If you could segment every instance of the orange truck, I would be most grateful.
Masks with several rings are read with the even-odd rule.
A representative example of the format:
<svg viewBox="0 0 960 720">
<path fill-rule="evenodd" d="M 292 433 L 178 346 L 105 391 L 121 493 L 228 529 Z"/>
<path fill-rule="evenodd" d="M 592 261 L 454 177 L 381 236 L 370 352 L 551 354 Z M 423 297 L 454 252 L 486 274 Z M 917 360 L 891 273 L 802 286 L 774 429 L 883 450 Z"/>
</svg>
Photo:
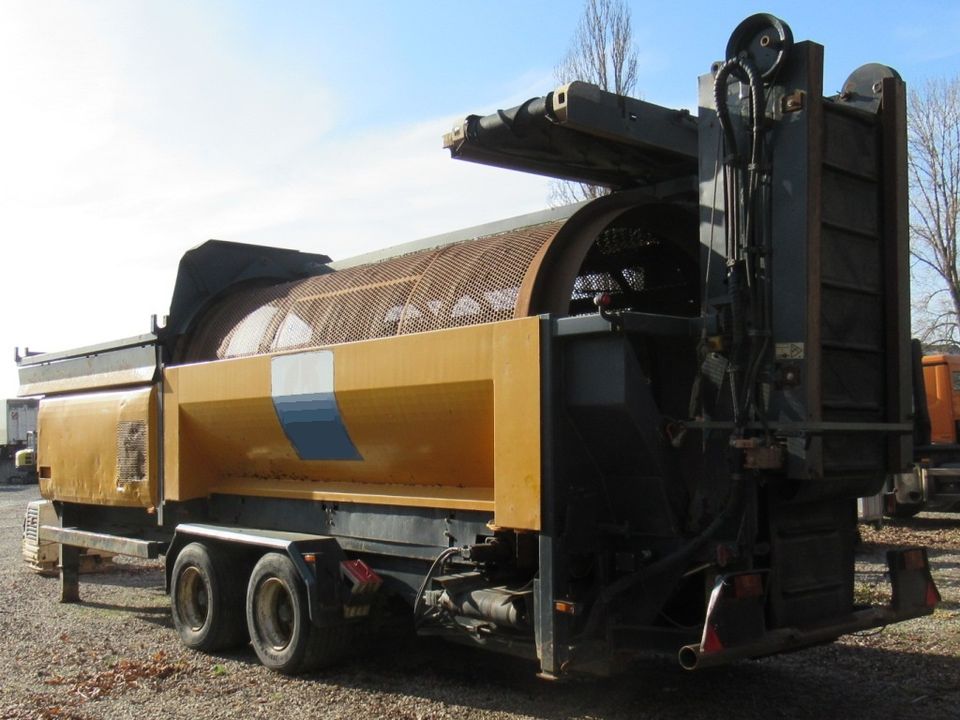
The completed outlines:
<svg viewBox="0 0 960 720">
<path fill-rule="evenodd" d="M 899 517 L 909 517 L 923 509 L 942 511 L 960 511 L 960 444 L 957 439 L 960 428 L 960 355 L 946 354 L 927 355 L 919 358 L 918 344 L 915 340 L 915 367 L 921 370 L 914 373 L 915 420 L 915 462 L 912 472 L 895 475 L 886 499 L 887 514 Z"/>
<path fill-rule="evenodd" d="M 934 445 L 957 445 L 958 433 L 958 422 L 960 422 L 960 355 L 941 355 L 929 355 L 923 358 L 923 375 L 927 407 L 931 429 L 930 440 Z"/>
</svg>

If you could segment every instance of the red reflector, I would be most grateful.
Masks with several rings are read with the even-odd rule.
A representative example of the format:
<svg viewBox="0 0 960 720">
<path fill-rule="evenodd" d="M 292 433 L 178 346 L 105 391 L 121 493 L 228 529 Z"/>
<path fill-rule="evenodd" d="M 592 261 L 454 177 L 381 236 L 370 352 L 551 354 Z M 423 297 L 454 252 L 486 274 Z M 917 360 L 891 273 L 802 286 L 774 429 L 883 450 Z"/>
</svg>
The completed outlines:
<svg viewBox="0 0 960 720">
<path fill-rule="evenodd" d="M 367 565 L 363 561 L 359 560 L 345 560 L 340 563 L 343 575 L 351 582 L 353 586 L 351 590 L 352 594 L 356 595 L 376 591 L 382 583 L 382 579 Z"/>
<path fill-rule="evenodd" d="M 738 575 L 734 577 L 734 598 L 740 599 L 763 596 L 763 586 L 761 574 L 746 574 L 744 575 Z"/>
<path fill-rule="evenodd" d="M 923 551 L 919 548 L 904 551 L 902 555 L 903 561 L 904 569 L 909 570 L 921 570 L 925 568 L 926 564 Z"/>
<path fill-rule="evenodd" d="M 571 615 L 575 615 L 577 612 L 577 607 L 575 603 L 563 600 L 557 600 L 555 603 L 555 610 L 558 612 Z"/>
<path fill-rule="evenodd" d="M 934 583 L 931 580 L 927 585 L 925 601 L 926 606 L 930 608 L 935 608 L 937 604 L 941 601 L 941 597 Z"/>
<path fill-rule="evenodd" d="M 720 640 L 715 628 L 712 624 L 707 624 L 705 628 L 703 640 L 702 640 L 700 649 L 702 653 L 707 653 L 716 652 L 724 649 L 724 646 Z"/>
</svg>

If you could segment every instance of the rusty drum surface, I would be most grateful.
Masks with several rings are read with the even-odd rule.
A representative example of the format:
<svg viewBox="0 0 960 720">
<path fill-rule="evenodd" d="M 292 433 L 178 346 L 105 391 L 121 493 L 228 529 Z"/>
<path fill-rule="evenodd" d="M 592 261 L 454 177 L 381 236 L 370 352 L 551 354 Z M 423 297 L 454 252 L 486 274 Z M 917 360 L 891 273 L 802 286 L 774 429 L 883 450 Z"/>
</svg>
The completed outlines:
<svg viewBox="0 0 960 720">
<path fill-rule="evenodd" d="M 589 302 L 597 291 L 620 296 L 620 307 L 667 310 L 683 314 L 696 312 L 696 214 L 678 205 L 659 203 L 639 194 L 627 192 L 604 197 L 581 208 L 568 219 L 546 222 L 431 249 L 426 249 L 283 284 L 251 287 L 236 291 L 212 306 L 190 335 L 179 360 L 186 362 L 236 357 L 335 344 L 518 318 L 547 312 L 562 315 L 594 311 Z M 671 291 L 680 299 L 680 307 L 668 308 Z"/>
</svg>

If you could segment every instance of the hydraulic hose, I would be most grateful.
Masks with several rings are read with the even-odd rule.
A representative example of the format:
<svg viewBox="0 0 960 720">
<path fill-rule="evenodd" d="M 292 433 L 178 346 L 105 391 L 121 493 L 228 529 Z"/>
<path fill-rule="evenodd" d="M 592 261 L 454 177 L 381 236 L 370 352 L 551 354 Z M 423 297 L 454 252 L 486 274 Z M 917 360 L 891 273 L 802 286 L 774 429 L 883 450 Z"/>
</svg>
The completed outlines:
<svg viewBox="0 0 960 720">
<path fill-rule="evenodd" d="M 744 358 L 744 346 L 747 340 L 745 293 L 750 291 L 751 305 L 755 305 L 757 261 L 752 252 L 757 249 L 755 219 L 763 159 L 763 123 L 765 115 L 765 103 L 762 77 L 754 64 L 743 55 L 727 59 L 717 70 L 714 87 L 714 99 L 726 149 L 724 164 L 726 183 L 733 190 L 726 193 L 728 225 L 728 277 L 733 338 L 730 383 L 735 426 L 740 430 L 746 422 L 762 355 L 767 349 L 766 338 L 759 350 Z M 738 147 L 728 105 L 728 80 L 733 75 L 747 81 L 750 93 L 751 116 L 750 133 L 750 156 L 745 169 Z M 767 322 L 768 309 L 764 307 L 763 325 Z M 760 222 L 761 237 L 767 228 Z"/>
<path fill-rule="evenodd" d="M 734 353 L 739 355 L 739 347 L 746 339 L 741 293 L 743 280 L 750 284 L 750 278 L 741 278 L 740 249 L 748 249 L 753 231 L 750 222 L 754 194 L 757 188 L 762 158 L 763 124 L 765 113 L 765 102 L 761 75 L 751 61 L 744 57 L 733 57 L 724 62 L 717 71 L 714 88 L 714 99 L 726 149 L 724 164 L 729 171 L 726 193 L 727 216 L 734 227 L 728 227 L 728 261 L 731 267 L 730 290 L 733 295 Z M 731 489 L 725 506 L 703 531 L 689 540 L 677 550 L 646 567 L 619 579 L 602 590 L 591 608 L 583 633 L 587 638 L 595 634 L 608 606 L 614 598 L 646 580 L 675 569 L 687 562 L 732 519 L 744 510 L 747 483 L 742 474 L 742 460 L 736 456 L 734 469 L 730 476 Z M 738 181 L 743 170 L 735 133 L 731 122 L 727 98 L 727 80 L 735 72 L 746 80 L 749 86 L 751 107 L 751 142 L 746 184 Z M 735 425 L 740 429 L 746 421 L 744 402 L 740 397 L 741 391 L 731 376 L 734 395 Z M 759 363 L 758 358 L 752 358 L 748 365 L 747 381 L 755 381 Z M 728 212 L 732 205 L 736 206 L 737 212 Z"/>
<path fill-rule="evenodd" d="M 745 482 L 739 471 L 731 474 L 732 487 L 725 507 L 700 534 L 691 539 L 677 550 L 644 568 L 621 578 L 609 585 L 601 591 L 589 614 L 583 635 L 589 637 L 595 633 L 609 603 L 618 595 L 649 579 L 686 563 L 697 552 L 731 519 L 742 509 L 745 496 Z"/>
<path fill-rule="evenodd" d="M 426 591 L 435 572 L 451 557 L 462 553 L 462 548 L 458 547 L 451 547 L 443 550 L 434 560 L 423 579 L 416 596 L 413 609 L 414 622 L 416 628 L 422 623 L 421 610 Z"/>
</svg>

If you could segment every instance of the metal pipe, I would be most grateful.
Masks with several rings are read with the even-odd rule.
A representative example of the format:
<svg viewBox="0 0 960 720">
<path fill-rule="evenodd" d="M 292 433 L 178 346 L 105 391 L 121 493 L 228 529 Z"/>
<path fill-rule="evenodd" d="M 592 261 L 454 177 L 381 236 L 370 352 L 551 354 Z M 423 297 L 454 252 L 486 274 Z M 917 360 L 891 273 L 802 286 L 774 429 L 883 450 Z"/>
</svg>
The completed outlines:
<svg viewBox="0 0 960 720">
<path fill-rule="evenodd" d="M 702 653 L 699 643 L 685 646 L 678 651 L 678 662 L 685 670 L 695 670 L 723 665 L 744 659 L 757 658 L 781 652 L 794 650 L 831 641 L 842 635 L 878 627 L 930 614 L 931 608 L 913 608 L 903 611 L 896 611 L 890 606 L 870 608 L 853 613 L 848 621 L 828 626 L 805 630 L 797 628 L 781 628 L 770 631 L 757 641 L 708 653 Z"/>
<path fill-rule="evenodd" d="M 450 595 L 445 591 L 439 600 L 439 604 L 453 614 L 481 620 L 487 620 L 501 626 L 516 628 L 528 627 L 528 619 L 523 608 L 515 594 L 494 589 L 479 589 Z"/>
</svg>

